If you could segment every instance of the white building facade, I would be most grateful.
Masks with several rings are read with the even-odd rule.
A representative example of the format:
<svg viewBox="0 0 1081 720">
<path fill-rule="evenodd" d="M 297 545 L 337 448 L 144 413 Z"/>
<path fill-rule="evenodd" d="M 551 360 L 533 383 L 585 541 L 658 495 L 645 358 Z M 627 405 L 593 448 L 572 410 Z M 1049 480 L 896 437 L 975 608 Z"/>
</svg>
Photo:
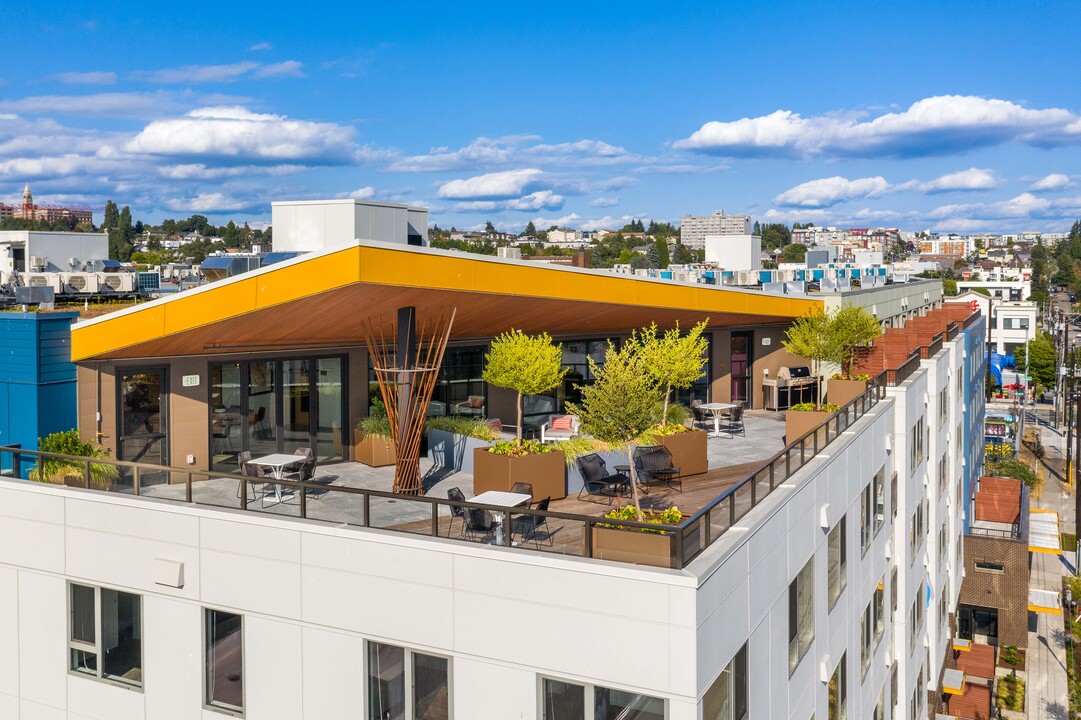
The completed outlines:
<svg viewBox="0 0 1081 720">
<path fill-rule="evenodd" d="M 427 244 L 428 209 L 396 204 L 363 200 L 345 199 L 344 200 L 286 201 L 272 203 L 273 249 L 280 252 L 313 252 L 356 240 L 371 240 L 419 246 Z"/>
</svg>

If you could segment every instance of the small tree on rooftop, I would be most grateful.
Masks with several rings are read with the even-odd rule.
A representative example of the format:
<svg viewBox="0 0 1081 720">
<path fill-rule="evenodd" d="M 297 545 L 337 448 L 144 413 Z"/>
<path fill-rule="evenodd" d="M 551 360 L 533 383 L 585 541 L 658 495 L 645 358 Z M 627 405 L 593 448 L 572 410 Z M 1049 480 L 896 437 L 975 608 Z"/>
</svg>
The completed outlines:
<svg viewBox="0 0 1081 720">
<path fill-rule="evenodd" d="M 648 359 L 641 352 L 641 341 L 633 335 L 631 340 L 618 349 L 610 345 L 603 365 L 598 365 L 592 358 L 588 358 L 589 368 L 595 379 L 591 385 L 580 386 L 581 402 L 577 405 L 570 405 L 571 411 L 580 418 L 582 431 L 603 442 L 625 447 L 632 475 L 631 480 L 632 496 L 638 519 L 642 521 L 637 485 L 634 481 L 633 449 L 639 437 L 657 423 L 662 411 L 666 391 L 650 368 Z"/>
<path fill-rule="evenodd" d="M 860 348 L 868 346 L 883 331 L 877 318 L 861 306 L 845 306 L 830 316 L 830 322 L 832 338 L 836 346 L 836 359 L 841 365 L 845 378 L 851 378 L 853 365 Z"/>
<path fill-rule="evenodd" d="M 521 442 L 523 415 L 523 396 L 543 393 L 557 386 L 568 370 L 562 366 L 562 345 L 553 344 L 549 334 L 530 335 L 512 330 L 496 337 L 492 342 L 490 350 L 485 357 L 484 380 L 492 385 L 517 390 L 517 440 Z"/>
<path fill-rule="evenodd" d="M 704 376 L 705 356 L 708 350 L 708 342 L 703 334 L 709 319 L 697 324 L 684 334 L 680 332 L 678 321 L 675 327 L 659 334 L 655 322 L 632 337 L 631 341 L 638 344 L 637 352 L 641 355 L 646 371 L 652 374 L 657 383 L 664 390 L 663 409 L 659 419 L 662 425 L 666 422 L 672 389 L 688 389 L 696 381 Z"/>
<path fill-rule="evenodd" d="M 818 308 L 814 308 L 805 315 L 796 319 L 786 332 L 786 339 L 781 343 L 789 353 L 811 361 L 813 372 L 820 377 L 822 363 L 832 361 L 836 355 L 836 348 L 832 336 L 830 316 Z"/>
</svg>

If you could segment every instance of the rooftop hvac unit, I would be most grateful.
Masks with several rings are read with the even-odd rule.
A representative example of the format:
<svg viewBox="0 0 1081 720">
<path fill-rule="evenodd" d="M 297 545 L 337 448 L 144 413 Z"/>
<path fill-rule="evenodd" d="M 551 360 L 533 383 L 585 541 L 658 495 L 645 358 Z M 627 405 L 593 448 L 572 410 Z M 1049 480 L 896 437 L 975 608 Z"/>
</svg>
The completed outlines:
<svg viewBox="0 0 1081 720">
<path fill-rule="evenodd" d="M 47 258 L 43 256 L 31 256 L 30 261 L 30 266 L 32 270 L 42 271 L 48 266 Z"/>
<path fill-rule="evenodd" d="M 39 287 L 50 288 L 54 294 L 62 294 L 62 286 L 61 279 L 58 273 L 24 273 L 22 277 L 23 284 L 28 287 Z"/>
<path fill-rule="evenodd" d="M 99 280 L 97 275 L 89 273 L 70 273 L 61 275 L 63 290 L 70 294 L 97 294 L 99 287 Z"/>
<path fill-rule="evenodd" d="M 100 275 L 100 291 L 104 292 L 127 293 L 135 292 L 136 279 L 135 275 L 131 273 L 104 273 Z"/>
</svg>

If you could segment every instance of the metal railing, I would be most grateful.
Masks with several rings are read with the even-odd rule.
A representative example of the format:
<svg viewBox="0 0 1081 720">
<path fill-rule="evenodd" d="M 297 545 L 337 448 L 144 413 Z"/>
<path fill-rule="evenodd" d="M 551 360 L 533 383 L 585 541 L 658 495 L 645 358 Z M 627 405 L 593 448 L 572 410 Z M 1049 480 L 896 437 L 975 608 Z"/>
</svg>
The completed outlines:
<svg viewBox="0 0 1081 720">
<path fill-rule="evenodd" d="M 791 442 L 757 469 L 680 524 L 678 534 L 673 538 L 677 546 L 674 555 L 678 561 L 677 567 L 683 567 L 712 544 L 774 490 L 815 457 L 881 400 L 886 396 L 881 374 L 869 382 L 866 390 L 830 416 L 824 423 Z"/>
<path fill-rule="evenodd" d="M 943 341 L 943 333 L 937 333 L 928 345 L 920 347 L 919 351 L 921 359 L 928 359 L 932 358 L 942 349 Z"/>
<path fill-rule="evenodd" d="M 912 353 L 906 362 L 896 369 L 888 369 L 885 371 L 886 377 L 886 384 L 890 386 L 897 386 L 902 384 L 913 374 L 920 368 L 920 353 L 917 351 Z"/>
<path fill-rule="evenodd" d="M 594 538 L 598 528 L 645 529 L 669 539 L 668 567 L 682 569 L 778 487 L 820 453 L 885 397 L 885 372 L 869 382 L 866 391 L 832 414 L 824 423 L 791 442 L 786 447 L 677 526 L 516 507 L 512 508 L 419 495 L 413 496 L 377 490 L 182 468 L 168 467 L 104 458 L 90 458 L 29 450 L 16 446 L 0 446 L 0 467 L 9 469 L 14 478 L 26 478 L 31 470 L 50 460 L 62 463 L 71 471 L 64 484 L 89 490 L 257 512 L 266 510 L 252 505 L 259 498 L 250 496 L 251 482 L 262 485 L 266 494 L 275 483 L 298 502 L 284 504 L 289 513 L 276 512 L 272 515 L 409 533 L 432 537 L 454 538 L 455 510 L 477 508 L 487 511 L 503 524 L 503 546 L 596 558 Z M 515 522 L 530 516 L 557 526 L 550 536 L 566 531 L 572 541 L 533 546 L 525 537 L 520 545 L 513 543 Z M 390 503 L 427 505 L 426 511 L 410 513 L 414 519 L 380 521 L 372 509 Z M 236 500 L 210 490 L 209 479 L 236 483 Z M 348 508 L 331 511 L 324 499 L 329 496 L 349 498 Z M 104 483 L 94 481 L 96 466 L 109 466 L 113 477 Z M 573 536 L 575 526 L 580 528 L 580 537 Z"/>
<path fill-rule="evenodd" d="M 1018 540 L 1022 539 L 1020 523 L 1013 523 L 1010 529 L 981 527 L 974 525 L 970 527 L 968 534 L 972 536 L 979 536 L 999 539 Z"/>
<path fill-rule="evenodd" d="M 954 322 L 950 322 L 947 326 L 946 331 L 946 341 L 951 341 L 955 338 L 959 331 L 958 323 Z"/>
</svg>

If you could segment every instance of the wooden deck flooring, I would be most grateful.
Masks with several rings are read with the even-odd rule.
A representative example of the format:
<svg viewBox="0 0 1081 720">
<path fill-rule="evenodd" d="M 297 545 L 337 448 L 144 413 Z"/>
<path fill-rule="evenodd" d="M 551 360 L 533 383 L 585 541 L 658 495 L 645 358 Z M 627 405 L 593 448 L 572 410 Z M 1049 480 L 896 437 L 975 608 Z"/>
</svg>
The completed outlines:
<svg viewBox="0 0 1081 720">
<path fill-rule="evenodd" d="M 687 516 L 694 514 L 750 473 L 762 467 L 762 461 L 748 463 L 709 470 L 705 474 L 683 478 L 683 492 L 663 486 L 650 488 L 649 493 L 640 495 L 643 508 L 663 509 L 675 505 Z M 516 530 L 512 539 L 519 547 L 570 555 L 583 556 L 583 521 L 549 518 L 547 528 L 541 528 L 537 533 L 524 537 Z M 600 497 L 584 495 L 582 500 L 570 497 L 552 501 L 549 509 L 554 512 L 597 518 L 616 507 L 615 502 L 608 504 Z M 462 518 L 440 515 L 437 532 L 439 537 L 460 538 L 464 523 Z M 433 536 L 430 519 L 385 526 L 385 528 Z M 741 499 L 739 506 L 744 509 L 749 503 L 749 496 Z M 489 537 L 478 537 L 476 542 L 489 543 L 493 542 Z M 628 495 L 618 500 L 622 504 L 628 504 L 632 499 Z"/>
</svg>

